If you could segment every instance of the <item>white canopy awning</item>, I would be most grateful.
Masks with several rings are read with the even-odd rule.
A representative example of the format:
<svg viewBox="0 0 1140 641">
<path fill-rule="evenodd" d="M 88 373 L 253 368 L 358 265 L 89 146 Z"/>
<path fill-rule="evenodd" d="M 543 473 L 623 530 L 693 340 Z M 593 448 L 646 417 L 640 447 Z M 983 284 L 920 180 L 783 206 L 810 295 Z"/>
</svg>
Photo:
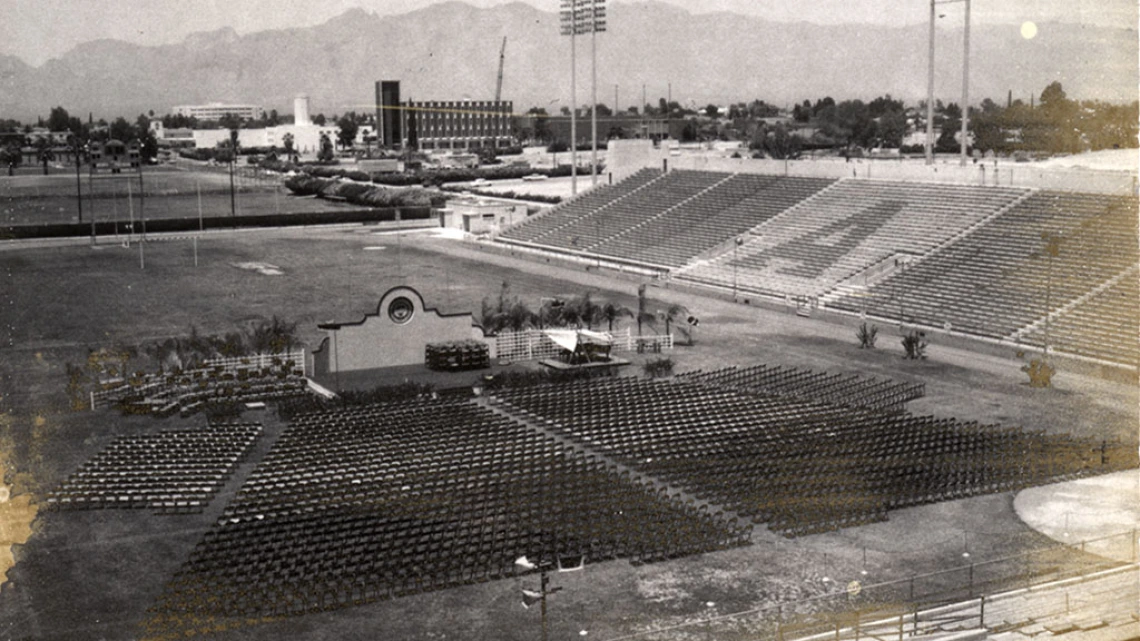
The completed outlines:
<svg viewBox="0 0 1140 641">
<path fill-rule="evenodd" d="M 610 334 L 588 330 L 568 329 L 549 329 L 542 331 L 548 338 L 561 347 L 570 351 L 575 351 L 580 344 L 588 344 L 609 346 L 614 342 Z"/>
</svg>

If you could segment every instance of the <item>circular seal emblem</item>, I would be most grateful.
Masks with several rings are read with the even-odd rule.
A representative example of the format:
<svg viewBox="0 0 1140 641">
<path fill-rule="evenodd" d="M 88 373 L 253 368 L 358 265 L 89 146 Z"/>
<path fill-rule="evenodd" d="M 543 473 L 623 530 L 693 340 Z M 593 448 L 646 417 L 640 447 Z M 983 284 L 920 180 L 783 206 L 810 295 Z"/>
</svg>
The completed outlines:
<svg viewBox="0 0 1140 641">
<path fill-rule="evenodd" d="M 402 296 L 392 300 L 388 307 L 387 313 L 391 321 L 397 324 L 405 324 L 411 320 L 414 314 L 414 304 L 407 298 Z"/>
</svg>

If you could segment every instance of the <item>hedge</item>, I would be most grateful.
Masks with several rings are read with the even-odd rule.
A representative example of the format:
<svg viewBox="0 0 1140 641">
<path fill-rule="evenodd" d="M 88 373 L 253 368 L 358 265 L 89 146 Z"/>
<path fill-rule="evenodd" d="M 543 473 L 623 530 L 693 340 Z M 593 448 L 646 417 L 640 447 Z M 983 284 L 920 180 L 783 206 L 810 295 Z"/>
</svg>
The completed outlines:
<svg viewBox="0 0 1140 641">
<path fill-rule="evenodd" d="M 447 191 L 456 192 L 464 192 L 487 197 L 555 204 L 562 202 L 562 197 L 551 195 L 531 194 L 516 192 L 512 190 L 497 192 L 486 190 L 475 189 L 462 186 L 448 186 L 441 188 Z"/>
<path fill-rule="evenodd" d="M 374 186 L 368 183 L 343 181 L 335 179 L 320 178 L 305 173 L 289 177 L 283 184 L 295 194 L 303 196 L 315 195 L 319 197 L 341 200 L 357 205 L 382 208 L 387 207 L 440 207 L 446 202 L 447 196 L 438 192 L 429 192 L 422 189 L 392 189 Z"/>
</svg>

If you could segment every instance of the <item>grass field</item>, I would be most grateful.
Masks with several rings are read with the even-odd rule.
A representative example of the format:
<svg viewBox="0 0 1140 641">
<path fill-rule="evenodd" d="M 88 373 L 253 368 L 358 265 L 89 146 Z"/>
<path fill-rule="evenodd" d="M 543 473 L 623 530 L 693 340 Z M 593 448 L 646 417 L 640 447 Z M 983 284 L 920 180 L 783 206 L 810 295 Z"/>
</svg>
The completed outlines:
<svg viewBox="0 0 1140 641">
<path fill-rule="evenodd" d="M 0 453 L 12 502 L 39 498 L 118 434 L 155 432 L 168 423 L 111 413 L 72 411 L 65 391 L 67 363 L 82 363 L 93 348 L 144 344 L 190 331 L 221 332 L 275 315 L 297 324 L 303 340 L 311 347 L 321 338 L 318 322 L 356 320 L 375 310 L 380 295 L 396 284 L 409 284 L 442 311 L 477 311 L 482 298 L 496 295 L 502 282 L 535 307 L 540 297 L 590 292 L 633 308 L 638 282 L 623 276 L 525 261 L 483 251 L 477 245 L 413 235 L 377 234 L 365 227 L 208 234 L 198 244 L 198 268 L 189 240 L 148 242 L 145 269 L 140 269 L 138 250 L 114 245 L 0 246 L 0 319 Z M 1017 518 L 1011 494 L 1005 493 L 896 511 L 887 522 L 787 541 L 757 528 L 753 546 L 637 567 L 619 561 L 588 565 L 584 572 L 554 576 L 554 584 L 566 588 L 550 599 L 551 639 L 607 639 L 689 621 L 698 625 L 644 639 L 730 639 L 768 629 L 770 617 L 753 615 L 705 628 L 702 619 L 819 596 L 857 579 L 871 584 L 961 566 L 967 544 L 974 562 L 1040 548 L 1050 541 Z M 1026 387 L 1017 359 L 934 344 L 926 361 L 904 361 L 893 328 L 883 328 L 878 350 L 860 350 L 850 326 L 652 287 L 653 308 L 681 302 L 702 320 L 694 346 L 681 346 L 673 353 L 679 371 L 766 362 L 926 382 L 928 396 L 910 404 L 913 412 L 1102 437 L 1134 437 L 1139 399 L 1134 385 L 1087 378 L 1061 369 L 1052 391 Z M 40 512 L 28 543 L 14 548 L 16 562 L 0 595 L 0 634 L 13 639 L 137 639 L 146 609 L 283 427 L 266 413 L 266 436 L 204 515 L 159 516 L 143 511 Z M 538 637 L 538 612 L 520 607 L 518 589 L 538 582 L 527 576 L 236 629 L 210 638 L 532 639 Z M 274 264 L 283 275 L 269 276 L 238 266 L 250 262 Z M 1075 553 L 1050 560 L 1058 566 L 1087 563 L 1093 559 Z M 960 574 L 928 579 L 930 589 L 963 579 Z"/>
<path fill-rule="evenodd" d="M 189 218 L 231 215 L 230 177 L 225 169 L 199 166 L 160 166 L 144 168 L 142 183 L 145 190 L 143 198 L 139 198 L 139 182 L 137 173 L 103 174 L 92 179 L 83 171 L 78 189 L 82 196 L 83 222 L 135 220 L 139 227 L 140 211 L 147 219 L 166 218 Z M 9 177 L 0 176 L 0 225 L 16 225 L 79 222 L 79 203 L 76 196 L 77 187 L 74 174 L 56 173 L 48 176 L 37 175 Z M 243 168 L 235 177 L 234 211 L 239 215 L 283 214 L 334 211 L 357 208 L 349 205 L 309 197 L 296 198 L 280 184 L 280 180 L 249 168 Z"/>
</svg>

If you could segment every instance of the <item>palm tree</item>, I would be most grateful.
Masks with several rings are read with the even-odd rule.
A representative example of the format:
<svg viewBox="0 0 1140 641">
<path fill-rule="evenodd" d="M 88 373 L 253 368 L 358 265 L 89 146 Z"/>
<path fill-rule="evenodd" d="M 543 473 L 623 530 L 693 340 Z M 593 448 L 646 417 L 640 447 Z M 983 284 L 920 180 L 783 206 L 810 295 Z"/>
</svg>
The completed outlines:
<svg viewBox="0 0 1140 641">
<path fill-rule="evenodd" d="M 515 332 L 519 332 L 535 325 L 538 318 L 536 314 L 520 301 L 515 300 L 504 312 L 499 314 L 497 318 L 500 328 L 506 328 Z"/>
<path fill-rule="evenodd" d="M 640 284 L 638 290 L 638 310 L 635 318 L 638 326 L 638 336 L 642 335 L 643 323 L 653 324 L 654 316 L 647 311 L 647 303 L 646 292 L 647 286 L 644 284 Z"/>
<path fill-rule="evenodd" d="M 593 329 L 594 325 L 601 321 L 601 307 L 593 301 L 591 293 L 587 293 L 575 301 L 574 307 L 576 308 L 577 322 L 578 328 L 584 324 L 588 329 Z"/>
<path fill-rule="evenodd" d="M 547 299 L 542 305 L 536 315 L 536 325 L 539 329 L 550 327 L 556 327 L 562 325 L 563 311 L 565 305 L 563 301 L 556 299 Z"/>
<path fill-rule="evenodd" d="M 614 322 L 621 317 L 625 317 L 634 318 L 634 312 L 628 308 L 608 301 L 601 309 L 601 318 L 608 322 L 608 331 L 612 333 L 614 328 Z"/>
<path fill-rule="evenodd" d="M 294 136 L 290 133 L 286 133 L 282 138 L 282 144 L 287 162 L 295 162 L 294 145 Z"/>
<path fill-rule="evenodd" d="M 668 307 L 665 313 L 665 326 L 667 335 L 671 333 L 671 325 L 683 317 L 688 315 L 689 311 L 684 305 L 678 304 L 673 304 Z M 682 327 L 681 332 L 685 334 L 687 341 L 690 335 L 687 330 Z"/>
</svg>

